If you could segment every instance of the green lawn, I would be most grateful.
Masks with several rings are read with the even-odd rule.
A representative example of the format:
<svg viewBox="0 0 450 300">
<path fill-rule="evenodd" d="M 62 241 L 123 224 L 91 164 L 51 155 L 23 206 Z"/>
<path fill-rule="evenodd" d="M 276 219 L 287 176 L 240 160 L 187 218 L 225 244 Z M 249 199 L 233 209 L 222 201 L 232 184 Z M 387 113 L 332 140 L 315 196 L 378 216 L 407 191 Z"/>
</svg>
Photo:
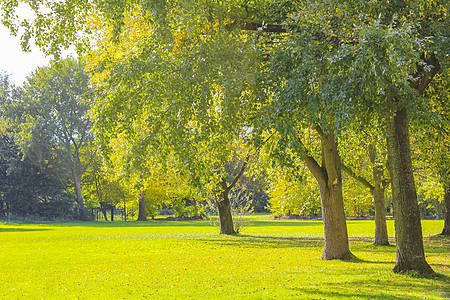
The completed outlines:
<svg viewBox="0 0 450 300">
<path fill-rule="evenodd" d="M 139 299 L 143 298 L 162 299 L 216 299 L 284 299 L 288 298 L 311 299 L 342 299 L 351 297 L 355 299 L 450 299 L 450 238 L 436 235 L 442 230 L 443 221 L 422 221 L 427 259 L 435 271 L 446 276 L 427 279 L 395 274 L 391 271 L 395 261 L 395 246 L 375 246 L 370 243 L 374 228 L 374 221 L 348 221 L 351 251 L 359 258 L 353 261 L 320 261 L 323 244 L 323 229 L 321 221 L 270 221 L 267 216 L 253 216 L 251 225 L 239 236 L 223 236 L 208 222 L 168 222 L 164 221 L 97 223 L 13 224 L 0 224 L 0 276 L 1 280 L 0 299 Z M 388 222 L 389 235 L 393 236 L 393 221 Z"/>
</svg>

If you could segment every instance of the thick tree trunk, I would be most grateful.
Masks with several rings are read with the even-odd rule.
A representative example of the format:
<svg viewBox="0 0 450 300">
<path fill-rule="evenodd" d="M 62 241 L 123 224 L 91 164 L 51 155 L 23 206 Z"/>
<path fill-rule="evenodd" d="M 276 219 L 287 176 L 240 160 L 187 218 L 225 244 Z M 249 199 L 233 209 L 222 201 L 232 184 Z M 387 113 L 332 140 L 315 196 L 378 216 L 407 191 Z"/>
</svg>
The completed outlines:
<svg viewBox="0 0 450 300">
<path fill-rule="evenodd" d="M 319 185 L 322 204 L 322 214 L 324 223 L 325 241 L 325 247 L 322 255 L 322 259 L 347 259 L 353 256 L 349 249 L 345 214 L 343 201 L 342 186 L 342 176 L 340 166 L 340 158 L 338 152 L 337 145 L 333 133 L 322 133 L 321 138 L 324 164 L 327 174 L 327 181 Z"/>
<path fill-rule="evenodd" d="M 385 189 L 382 182 L 383 171 L 382 171 L 381 167 L 375 166 L 373 168 L 374 188 L 372 191 L 372 195 L 374 200 L 375 212 L 375 232 L 374 245 L 389 245 L 387 227 L 386 221 L 385 198 L 384 200 Z"/>
<path fill-rule="evenodd" d="M 310 171 L 312 172 L 318 183 L 321 197 L 322 213 L 324 228 L 325 244 L 322 259 L 326 260 L 337 259 L 348 259 L 354 257 L 349 249 L 345 212 L 344 210 L 342 188 L 342 179 L 340 163 L 340 158 L 338 152 L 337 145 L 333 133 L 324 133 L 319 127 L 317 128 L 321 138 L 323 162 L 323 167 L 319 166 L 312 157 L 305 157 L 306 164 Z"/>
<path fill-rule="evenodd" d="M 218 210 L 219 214 L 220 224 L 220 233 L 229 235 L 236 234 L 234 227 L 232 216 L 231 208 L 231 204 L 228 196 L 227 194 L 222 196 L 220 200 L 217 203 Z"/>
<path fill-rule="evenodd" d="M 138 214 L 138 218 L 137 221 L 147 221 L 146 213 L 145 208 L 145 193 L 143 190 L 141 193 L 141 196 L 139 200 Z"/>
<path fill-rule="evenodd" d="M 72 171 L 74 183 L 75 183 L 76 199 L 76 201 L 79 207 L 80 219 L 81 220 L 83 221 L 87 221 L 88 220 L 88 216 L 84 205 L 84 201 L 82 196 L 81 183 L 81 176 L 79 176 L 73 171 Z"/>
<path fill-rule="evenodd" d="M 394 268 L 394 272 L 401 273 L 408 271 L 415 271 L 424 274 L 433 273 L 433 271 L 425 259 L 420 215 L 414 179 L 411 159 L 409 135 L 409 123 L 406 109 L 402 109 L 395 112 L 393 110 L 388 117 L 388 140 L 387 144 L 389 159 L 389 169 L 391 177 L 393 201 L 395 214 L 396 264 Z"/>
<path fill-rule="evenodd" d="M 450 235 L 450 188 L 447 188 L 444 195 L 445 208 L 444 225 L 444 226 L 443 230 L 441 234 L 442 235 Z"/>
</svg>

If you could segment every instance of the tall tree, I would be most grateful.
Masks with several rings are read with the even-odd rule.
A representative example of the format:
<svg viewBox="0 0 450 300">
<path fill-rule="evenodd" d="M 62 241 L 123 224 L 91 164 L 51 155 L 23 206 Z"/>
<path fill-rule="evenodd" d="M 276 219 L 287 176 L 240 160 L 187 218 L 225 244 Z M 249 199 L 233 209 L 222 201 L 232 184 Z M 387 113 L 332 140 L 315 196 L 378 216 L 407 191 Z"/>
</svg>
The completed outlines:
<svg viewBox="0 0 450 300">
<path fill-rule="evenodd" d="M 82 154 L 90 156 L 89 151 L 93 149 L 86 146 L 91 142 L 93 137 L 90 130 L 91 123 L 87 115 L 89 107 L 87 103 L 88 83 L 88 78 L 84 70 L 84 65 L 75 59 L 69 58 L 61 61 L 53 61 L 50 66 L 37 69 L 27 80 L 24 85 L 21 96 L 10 103 L 10 108 L 16 127 L 18 142 L 26 155 L 43 170 L 58 179 L 68 191 L 73 189 L 82 221 L 87 219 L 82 192 L 82 177 L 89 165 L 90 160 L 82 161 Z"/>
<path fill-rule="evenodd" d="M 379 126 L 374 126 L 371 131 L 371 128 L 365 128 L 364 132 L 357 133 L 356 129 L 348 130 L 344 135 L 346 140 L 347 148 L 349 148 L 345 153 L 345 160 L 342 166 L 342 170 L 361 184 L 370 191 L 372 197 L 375 210 L 375 231 L 374 244 L 379 245 L 389 245 L 386 221 L 385 196 L 385 191 L 389 183 L 389 178 L 385 175 L 386 169 L 387 153 L 384 143 L 381 139 Z M 368 169 L 372 172 L 363 172 Z"/>
<path fill-rule="evenodd" d="M 433 273 L 425 259 L 419 210 L 411 160 L 409 133 L 409 117 L 415 117 L 421 110 L 416 108 L 427 104 L 422 95 L 435 75 L 440 70 L 439 57 L 446 57 L 445 44 L 449 38 L 442 40 L 436 36 L 448 36 L 449 32 L 444 24 L 449 22 L 444 3 L 439 1 L 431 3 L 424 1 L 394 1 L 368 10 L 360 9 L 366 13 L 350 16 L 355 19 L 365 15 L 365 20 L 374 20 L 363 26 L 354 29 L 353 33 L 346 31 L 334 33 L 337 37 L 352 36 L 341 48 L 340 55 L 333 58 L 335 62 L 335 91 L 344 96 L 348 114 L 359 116 L 368 115 L 380 117 L 385 116 L 389 169 L 392 187 L 395 218 L 397 257 L 394 272 L 402 272 L 412 270 L 422 273 Z M 378 16 L 373 12 L 379 12 Z"/>
<path fill-rule="evenodd" d="M 440 191 L 444 204 L 445 213 L 444 214 L 444 227 L 441 235 L 450 235 L 450 217 L 449 213 L 450 205 L 450 112 L 450 103 L 449 94 L 450 86 L 449 73 L 448 64 L 442 66 L 443 74 L 437 74 L 435 79 L 432 83 L 430 88 L 425 95 L 429 100 L 431 104 L 430 108 L 434 113 L 434 117 L 428 122 L 418 121 L 414 122 L 414 134 L 413 132 L 415 157 L 416 165 L 419 164 L 426 173 L 433 173 L 437 179 L 438 183 L 442 190 Z"/>
<path fill-rule="evenodd" d="M 347 259 L 353 257 L 349 249 L 342 188 L 342 182 L 341 159 L 339 154 L 337 133 L 339 129 L 340 117 L 345 113 L 342 108 L 337 106 L 337 99 L 330 92 L 327 80 L 330 75 L 330 68 L 331 62 L 325 58 L 334 55 L 338 49 L 332 39 L 324 38 L 316 33 L 320 30 L 319 18 L 321 10 L 298 12 L 296 7 L 293 11 L 288 12 L 286 18 L 295 17 L 303 30 L 296 28 L 291 31 L 288 26 L 284 30 L 288 34 L 277 37 L 268 37 L 274 40 L 270 56 L 270 60 L 267 67 L 269 71 L 265 76 L 261 76 L 262 89 L 270 92 L 263 106 L 261 122 L 256 126 L 264 130 L 276 130 L 280 135 L 281 139 L 277 151 L 278 155 L 284 156 L 284 152 L 290 152 L 302 158 L 306 165 L 317 181 L 320 192 L 324 224 L 325 246 L 322 259 Z M 310 151 L 307 141 L 301 133 L 306 127 L 315 131 L 320 142 L 320 149 L 316 151 Z"/>
<path fill-rule="evenodd" d="M 420 218 L 412 169 L 409 139 L 409 117 L 423 98 L 422 94 L 440 68 L 439 59 L 445 59 L 448 51 L 449 30 L 446 2 L 436 1 L 431 3 L 426 1 L 394 1 L 368 6 L 366 2 L 344 1 L 330 3 L 325 1 L 312 3 L 313 10 L 306 8 L 288 13 L 286 27 L 261 26 L 262 30 L 283 31 L 290 34 L 290 42 L 288 47 L 282 46 L 288 54 L 274 60 L 282 71 L 294 69 L 296 82 L 307 82 L 304 77 L 313 79 L 306 94 L 292 84 L 283 84 L 279 86 L 280 90 L 291 99 L 310 99 L 320 91 L 321 99 L 328 100 L 321 105 L 311 107 L 310 112 L 323 119 L 323 115 L 331 117 L 329 125 L 361 121 L 368 125 L 366 116 L 375 116 L 385 118 L 390 177 L 391 177 L 396 221 L 397 262 L 394 271 L 399 272 L 414 270 L 424 274 L 433 272 L 426 262 L 423 247 Z M 304 64 L 305 52 L 310 53 L 312 64 L 308 66 Z M 321 76 L 310 76 L 312 71 Z M 290 106 L 291 110 L 295 112 L 296 107 Z M 292 69 L 293 62 L 298 64 Z"/>
<path fill-rule="evenodd" d="M 107 139 L 113 131 L 122 130 L 127 133 L 133 132 L 131 119 L 140 119 L 141 136 L 131 137 L 130 144 L 136 151 L 135 162 L 143 164 L 148 155 L 164 160 L 169 155 L 174 155 L 180 164 L 179 169 L 189 172 L 195 185 L 203 185 L 204 190 L 216 191 L 218 209 L 222 220 L 222 233 L 234 234 L 228 195 L 236 180 L 227 181 L 231 176 L 225 171 L 225 163 L 230 160 L 240 142 L 250 131 L 245 127 L 248 122 L 249 110 L 253 108 L 251 89 L 254 84 L 255 60 L 251 59 L 255 52 L 250 36 L 228 31 L 227 23 L 216 16 L 211 16 L 203 6 L 193 7 L 187 3 L 180 3 L 155 16 L 145 15 L 146 8 L 138 5 L 130 7 L 124 14 L 124 30 L 114 37 L 114 27 L 105 30 L 100 19 L 93 23 L 93 30 L 99 33 L 95 48 L 89 57 L 89 66 L 100 94 L 109 101 L 99 100 L 95 108 L 99 113 L 98 131 Z M 239 179 L 247 163 L 242 163 L 242 168 L 235 179 Z M 242 159 L 248 155 L 243 152 Z"/>
</svg>

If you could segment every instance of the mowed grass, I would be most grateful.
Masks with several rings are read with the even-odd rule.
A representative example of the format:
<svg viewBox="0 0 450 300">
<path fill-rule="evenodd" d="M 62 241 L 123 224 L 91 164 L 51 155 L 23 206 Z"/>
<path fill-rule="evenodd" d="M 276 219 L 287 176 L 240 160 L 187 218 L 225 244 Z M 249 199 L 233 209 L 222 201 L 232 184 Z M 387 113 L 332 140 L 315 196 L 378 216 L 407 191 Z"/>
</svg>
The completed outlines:
<svg viewBox="0 0 450 300">
<path fill-rule="evenodd" d="M 252 225 L 246 228 L 242 234 L 235 236 L 218 235 L 218 229 L 203 221 L 187 222 L 148 221 L 144 222 L 25 224 L 11 224 L 5 223 L 0 225 L 0 299 L 218 299 L 346 299 L 450 299 L 450 238 L 436 235 L 442 230 L 443 221 L 426 220 L 422 222 L 427 260 L 441 276 L 428 278 L 395 274 L 391 271 L 395 262 L 395 246 L 373 246 L 374 221 L 348 221 L 351 251 L 359 258 L 352 261 L 324 261 L 320 259 L 323 248 L 323 227 L 321 221 L 273 221 L 267 216 L 251 216 Z M 389 236 L 394 236 L 393 221 L 388 221 Z"/>
</svg>

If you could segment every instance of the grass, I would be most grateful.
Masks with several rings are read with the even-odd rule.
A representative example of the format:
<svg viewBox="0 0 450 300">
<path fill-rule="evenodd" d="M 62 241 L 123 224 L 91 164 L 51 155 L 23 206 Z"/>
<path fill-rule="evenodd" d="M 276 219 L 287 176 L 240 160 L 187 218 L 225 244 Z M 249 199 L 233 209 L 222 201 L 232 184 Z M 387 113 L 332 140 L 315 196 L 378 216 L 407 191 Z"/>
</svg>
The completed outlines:
<svg viewBox="0 0 450 300">
<path fill-rule="evenodd" d="M 374 230 L 374 221 L 348 221 L 351 251 L 359 258 L 352 261 L 321 261 L 320 257 L 323 249 L 323 229 L 321 221 L 272 221 L 266 216 L 251 216 L 253 225 L 237 236 L 223 236 L 206 221 L 176 222 L 154 221 L 145 222 L 20 224 L 5 223 L 0 225 L 0 237 L 1 277 L 0 299 L 181 299 L 249 299 L 345 299 L 351 297 L 357 299 L 450 299 L 450 238 L 436 235 L 442 230 L 443 222 L 431 220 L 423 221 L 423 230 L 427 260 L 436 272 L 443 276 L 428 278 L 394 274 L 395 246 L 374 246 L 371 241 Z M 393 221 L 388 222 L 389 235 L 393 235 Z"/>
</svg>

